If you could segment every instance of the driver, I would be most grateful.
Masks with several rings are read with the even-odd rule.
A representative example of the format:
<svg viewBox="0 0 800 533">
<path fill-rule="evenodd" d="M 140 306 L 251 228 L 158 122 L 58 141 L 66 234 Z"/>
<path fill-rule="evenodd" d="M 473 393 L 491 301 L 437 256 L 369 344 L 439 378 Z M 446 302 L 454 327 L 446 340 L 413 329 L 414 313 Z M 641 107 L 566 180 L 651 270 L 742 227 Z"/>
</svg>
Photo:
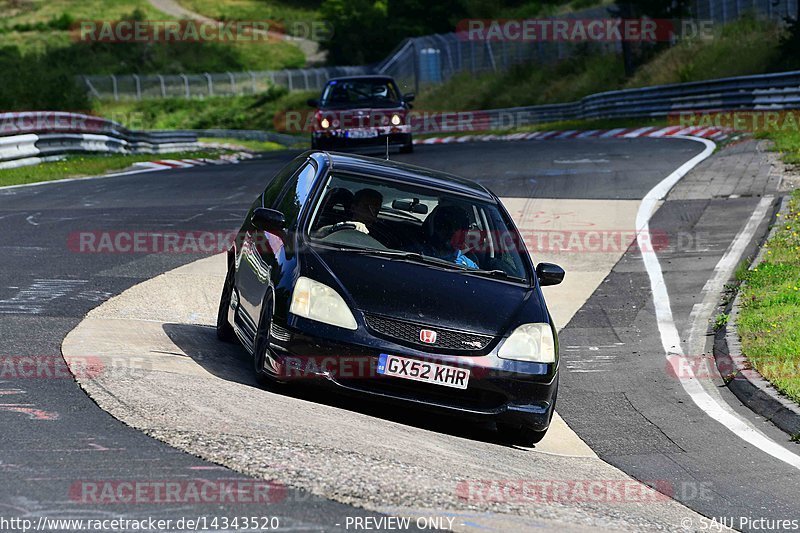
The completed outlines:
<svg viewBox="0 0 800 533">
<path fill-rule="evenodd" d="M 432 232 L 424 246 L 422 253 L 426 255 L 443 259 L 468 268 L 475 269 L 479 268 L 477 264 L 463 253 L 460 247 L 464 235 L 469 228 L 469 217 L 461 207 L 454 205 L 446 205 L 438 207 L 434 213 Z"/>
<path fill-rule="evenodd" d="M 368 188 L 364 188 L 356 192 L 353 198 L 346 220 L 333 225 L 320 228 L 319 232 L 324 236 L 340 229 L 352 229 L 367 234 L 374 229 L 383 201 L 381 193 L 376 190 Z"/>
</svg>

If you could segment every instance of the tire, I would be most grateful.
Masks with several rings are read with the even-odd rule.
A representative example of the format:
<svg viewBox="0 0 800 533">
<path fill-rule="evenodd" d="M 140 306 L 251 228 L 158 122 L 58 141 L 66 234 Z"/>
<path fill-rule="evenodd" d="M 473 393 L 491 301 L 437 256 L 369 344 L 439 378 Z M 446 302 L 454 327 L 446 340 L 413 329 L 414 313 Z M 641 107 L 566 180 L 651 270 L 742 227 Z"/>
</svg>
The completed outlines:
<svg viewBox="0 0 800 533">
<path fill-rule="evenodd" d="M 274 386 L 279 383 L 276 379 L 263 371 L 267 350 L 269 350 L 269 334 L 272 316 L 272 299 L 270 294 L 264 300 L 262 307 L 262 311 L 257 330 L 254 342 L 253 358 L 255 377 L 257 382 L 261 385 L 267 387 Z"/>
<path fill-rule="evenodd" d="M 231 297 L 233 290 L 235 271 L 232 267 L 231 261 L 228 261 L 228 268 L 220 299 L 216 325 L 216 331 L 218 339 L 224 342 L 233 342 L 236 338 L 233 328 L 228 320 L 228 310 L 230 306 Z"/>
<path fill-rule="evenodd" d="M 318 149 L 318 144 L 315 138 L 312 135 L 311 142 L 311 149 L 314 150 Z"/>
<path fill-rule="evenodd" d="M 413 141 L 411 140 L 410 139 L 408 143 L 403 145 L 399 150 L 400 153 L 412 153 L 414 149 Z"/>
</svg>

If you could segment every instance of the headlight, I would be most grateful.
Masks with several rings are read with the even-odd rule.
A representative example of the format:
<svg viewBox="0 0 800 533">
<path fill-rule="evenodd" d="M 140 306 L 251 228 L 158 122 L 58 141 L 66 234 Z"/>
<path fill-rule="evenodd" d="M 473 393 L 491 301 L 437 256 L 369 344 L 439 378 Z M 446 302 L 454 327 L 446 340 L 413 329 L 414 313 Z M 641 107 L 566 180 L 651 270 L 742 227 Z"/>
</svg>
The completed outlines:
<svg viewBox="0 0 800 533">
<path fill-rule="evenodd" d="M 400 125 L 402 121 L 401 117 L 397 114 L 394 114 L 391 118 L 391 123 L 396 126 Z"/>
<path fill-rule="evenodd" d="M 323 118 L 320 122 L 320 124 L 323 129 L 327 129 L 330 125 L 330 121 L 326 118 Z"/>
<path fill-rule="evenodd" d="M 514 331 L 505 341 L 498 352 L 498 356 L 505 359 L 544 363 L 555 363 L 555 343 L 550 325 L 545 323 L 531 323 L 519 326 Z"/>
<path fill-rule="evenodd" d="M 357 324 L 353 315 L 348 306 L 337 292 L 328 286 L 305 277 L 300 277 L 296 282 L 290 307 L 290 312 L 296 315 L 313 320 L 352 330 L 357 330 Z"/>
</svg>

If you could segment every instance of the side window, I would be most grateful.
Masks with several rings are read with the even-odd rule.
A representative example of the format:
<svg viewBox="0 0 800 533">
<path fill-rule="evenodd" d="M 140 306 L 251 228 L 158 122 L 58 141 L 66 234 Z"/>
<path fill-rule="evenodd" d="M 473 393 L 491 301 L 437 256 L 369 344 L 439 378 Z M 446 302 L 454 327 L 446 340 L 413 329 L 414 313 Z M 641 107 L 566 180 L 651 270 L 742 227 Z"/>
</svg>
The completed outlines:
<svg viewBox="0 0 800 533">
<path fill-rule="evenodd" d="M 310 161 L 291 181 L 279 202 L 276 208 L 284 214 L 286 219 L 289 224 L 289 229 L 294 229 L 297 224 L 297 218 L 311 191 L 317 171 L 315 165 Z"/>
<path fill-rule="evenodd" d="M 283 189 L 290 177 L 294 175 L 299 167 L 308 160 L 301 158 L 297 158 L 282 168 L 271 182 L 267 186 L 263 194 L 263 207 L 272 207 L 275 203 L 280 193 Z"/>
</svg>

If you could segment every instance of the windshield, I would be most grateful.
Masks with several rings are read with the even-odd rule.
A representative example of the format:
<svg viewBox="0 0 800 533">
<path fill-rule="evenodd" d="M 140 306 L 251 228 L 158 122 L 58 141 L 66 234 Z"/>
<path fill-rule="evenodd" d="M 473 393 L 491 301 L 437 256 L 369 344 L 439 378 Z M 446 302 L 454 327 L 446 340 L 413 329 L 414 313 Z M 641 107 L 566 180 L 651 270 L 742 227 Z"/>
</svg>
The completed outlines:
<svg viewBox="0 0 800 533">
<path fill-rule="evenodd" d="M 312 241 L 337 246 L 361 253 L 373 253 L 395 258 L 421 261 L 466 271 L 524 279 L 528 279 L 526 264 L 521 255 L 521 238 L 496 204 L 467 198 L 421 187 L 334 173 L 330 178 L 314 209 L 309 234 Z"/>
<path fill-rule="evenodd" d="M 387 107 L 400 105 L 400 99 L 393 83 L 387 80 L 363 79 L 352 80 L 333 80 L 325 88 L 321 101 L 322 107 Z"/>
</svg>

